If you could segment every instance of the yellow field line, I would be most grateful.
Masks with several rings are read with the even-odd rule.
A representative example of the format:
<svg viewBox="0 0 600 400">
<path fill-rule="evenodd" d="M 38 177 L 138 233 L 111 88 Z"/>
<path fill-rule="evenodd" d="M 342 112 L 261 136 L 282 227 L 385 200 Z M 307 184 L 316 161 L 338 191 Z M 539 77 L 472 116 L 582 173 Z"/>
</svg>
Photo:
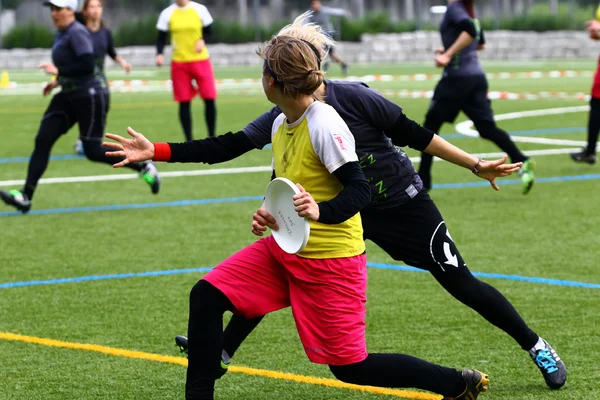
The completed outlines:
<svg viewBox="0 0 600 400">
<path fill-rule="evenodd" d="M 416 400 L 439 400 L 440 396 L 425 393 L 401 390 L 348 384 L 332 379 L 300 375 L 290 373 L 252 368 L 240 366 L 231 366 L 228 370 L 231 372 L 295 382 L 341 389 L 346 389 Z M 5 332 L 0 332 L 0 339 L 5 340 L 22 342 L 41 345 L 45 346 L 89 351 L 121 357 L 167 363 L 187 366 L 187 359 L 180 357 L 170 356 L 116 348 L 92 344 L 85 344 L 61 341 L 52 339 L 27 336 Z"/>
</svg>

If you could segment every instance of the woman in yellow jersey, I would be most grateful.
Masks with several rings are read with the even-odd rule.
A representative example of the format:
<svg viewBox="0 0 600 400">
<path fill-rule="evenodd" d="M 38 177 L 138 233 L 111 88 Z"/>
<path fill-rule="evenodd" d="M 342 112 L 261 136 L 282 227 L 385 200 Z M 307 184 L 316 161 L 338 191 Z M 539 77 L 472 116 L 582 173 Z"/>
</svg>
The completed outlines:
<svg viewBox="0 0 600 400">
<path fill-rule="evenodd" d="M 193 139 L 192 133 L 191 100 L 199 93 L 205 104 L 205 116 L 209 137 L 213 137 L 215 133 L 216 113 L 215 100 L 217 96 L 214 74 L 205 41 L 209 39 L 212 29 L 213 18 L 205 6 L 189 0 L 176 0 L 176 2 L 167 8 L 161 13 L 156 26 L 159 32 L 157 43 L 156 65 L 162 66 L 164 62 L 163 53 L 166 41 L 167 31 L 171 33 L 173 48 L 171 67 L 171 74 L 174 98 L 179 104 L 179 117 L 187 142 Z"/>
<path fill-rule="evenodd" d="M 259 53 L 264 60 L 262 83 L 267 98 L 281 108 L 282 112 L 272 126 L 273 162 L 273 176 L 285 177 L 297 183 L 301 192 L 293 197 L 296 212 L 310 220 L 311 234 L 306 248 L 297 254 L 288 254 L 279 248 L 272 236 L 261 239 L 225 260 L 195 285 L 190 294 L 189 339 L 186 399 L 213 399 L 215 382 L 223 348 L 223 315 L 226 310 L 251 318 L 291 306 L 299 335 L 306 353 L 312 362 L 328 365 L 338 379 L 354 384 L 387 387 L 416 387 L 444 395 L 448 399 L 475 399 L 488 383 L 487 376 L 474 370 L 458 370 L 437 365 L 403 354 L 367 354 L 365 339 L 366 288 L 367 280 L 365 249 L 359 211 L 370 202 L 370 188 L 361 170 L 355 150 L 354 138 L 345 123 L 332 107 L 316 100 L 314 94 L 323 82 L 319 51 L 307 41 L 288 36 L 277 36 L 263 46 Z M 274 219 L 263 207 L 253 215 L 252 232 L 261 237 L 267 228 L 278 229 Z"/>
</svg>

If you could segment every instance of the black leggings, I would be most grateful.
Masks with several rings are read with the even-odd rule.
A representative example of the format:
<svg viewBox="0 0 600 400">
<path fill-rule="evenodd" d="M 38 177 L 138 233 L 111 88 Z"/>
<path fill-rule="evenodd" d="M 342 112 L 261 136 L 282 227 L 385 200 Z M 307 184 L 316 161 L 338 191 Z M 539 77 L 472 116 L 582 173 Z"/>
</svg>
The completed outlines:
<svg viewBox="0 0 600 400">
<path fill-rule="evenodd" d="M 592 155 L 596 154 L 596 148 L 600 131 L 600 99 L 596 98 L 592 98 L 590 102 L 590 110 L 588 124 L 588 136 L 587 153 Z"/>
<path fill-rule="evenodd" d="M 193 141 L 192 127 L 191 106 L 191 102 L 181 102 L 179 105 L 179 116 L 183 131 L 187 141 Z M 205 118 L 209 137 L 215 137 L 216 115 L 216 111 L 215 100 L 204 100 L 205 104 Z"/>
<path fill-rule="evenodd" d="M 471 272 L 462 258 L 455 244 L 450 238 L 446 225 L 441 214 L 427 193 L 422 192 L 413 199 L 392 209 L 380 210 L 368 208 L 361 212 L 361 216 L 365 238 L 371 240 L 386 252 L 395 260 L 429 271 L 438 282 L 456 299 L 476 311 L 489 322 L 507 333 L 525 350 L 531 349 L 540 337 L 531 330 L 510 302 L 494 287 L 476 278 Z M 260 318 L 249 320 L 234 315 L 225 331 L 224 349 L 231 357 L 243 341 L 260 322 Z M 449 251 L 456 259 L 447 260 L 445 248 L 446 243 Z"/>
<path fill-rule="evenodd" d="M 123 159 L 105 156 L 105 152 L 111 150 L 101 146 L 104 134 L 107 100 L 105 91 L 95 88 L 79 89 L 74 92 L 61 92 L 54 96 L 43 117 L 35 141 L 35 146 L 29 164 L 26 182 L 23 191 L 31 200 L 39 181 L 47 167 L 52 149 L 57 140 L 64 134 L 68 132 L 75 123 L 79 125 L 80 138 L 83 144 L 86 157 L 90 160 L 109 164 L 113 164 Z M 129 168 L 139 171 L 143 168 L 143 164 L 139 163 L 128 164 Z"/>
<path fill-rule="evenodd" d="M 186 400 L 210 400 L 214 399 L 214 387 L 223 347 L 223 315 L 225 311 L 234 309 L 232 304 L 223 293 L 206 281 L 201 280 L 193 288 L 190 295 L 190 310 L 188 330 L 188 365 L 186 385 Z M 465 390 L 465 383 L 460 372 L 452 368 L 447 368 L 424 361 L 411 356 L 399 354 L 370 354 L 366 359 L 358 363 L 340 366 L 329 365 L 332 373 L 339 379 L 345 382 L 363 385 L 398 388 L 407 387 L 418 388 L 453 397 Z"/>
<path fill-rule="evenodd" d="M 529 158 L 521 152 L 511 138 L 508 133 L 498 127 L 493 120 L 480 120 L 474 117 L 473 121 L 476 128 L 479 133 L 480 137 L 491 141 L 498 146 L 501 150 L 507 154 L 513 163 L 525 161 Z M 427 190 L 431 189 L 431 171 L 433 160 L 433 156 L 424 152 L 421 155 L 421 160 L 419 166 L 419 175 L 423 181 L 424 186 Z M 432 113 L 428 113 L 424 125 L 425 128 L 437 134 L 438 134 L 444 121 Z"/>
</svg>

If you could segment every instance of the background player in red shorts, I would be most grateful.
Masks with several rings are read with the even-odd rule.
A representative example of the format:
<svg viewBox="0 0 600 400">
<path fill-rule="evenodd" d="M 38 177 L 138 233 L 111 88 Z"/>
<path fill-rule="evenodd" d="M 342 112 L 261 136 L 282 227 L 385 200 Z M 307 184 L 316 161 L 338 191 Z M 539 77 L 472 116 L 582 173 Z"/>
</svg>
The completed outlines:
<svg viewBox="0 0 600 400">
<path fill-rule="evenodd" d="M 178 0 L 160 14 L 157 24 L 158 32 L 156 64 L 161 67 L 164 63 L 163 53 L 166 42 L 167 32 L 171 33 L 173 48 L 171 67 L 171 74 L 175 101 L 179 102 L 179 116 L 187 142 L 193 139 L 192 133 L 191 101 L 198 93 L 205 103 L 205 116 L 209 137 L 214 136 L 216 119 L 216 110 L 215 101 L 217 94 L 213 69 L 205 43 L 211 34 L 212 17 L 205 6 L 189 0 Z"/>
<path fill-rule="evenodd" d="M 600 130 L 600 58 L 598 64 L 598 65 L 593 84 L 590 105 L 590 110 L 588 124 L 588 140 L 587 147 L 579 152 L 571 154 L 571 158 L 577 162 L 582 162 L 590 164 L 595 164 L 597 160 L 596 152 L 596 148 Z M 587 28 L 590 38 L 594 40 L 600 40 L 600 22 L 597 20 L 592 20 L 587 22 Z M 600 6 L 599 8 L 597 19 L 600 15 Z"/>
</svg>

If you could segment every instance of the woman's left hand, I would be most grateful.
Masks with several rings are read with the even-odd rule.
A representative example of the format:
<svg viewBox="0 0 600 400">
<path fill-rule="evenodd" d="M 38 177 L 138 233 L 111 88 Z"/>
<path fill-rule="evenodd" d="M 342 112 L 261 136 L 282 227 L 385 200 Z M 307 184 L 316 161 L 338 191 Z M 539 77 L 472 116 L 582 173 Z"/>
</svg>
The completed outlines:
<svg viewBox="0 0 600 400">
<path fill-rule="evenodd" d="M 45 73 L 51 75 L 58 75 L 58 70 L 52 63 L 48 62 L 44 62 L 39 65 L 39 68 L 44 70 Z"/>
<path fill-rule="evenodd" d="M 518 171 L 522 167 L 522 162 L 515 163 L 509 164 L 504 163 L 508 160 L 506 155 L 502 158 L 497 160 L 489 161 L 481 160 L 477 168 L 478 172 L 476 175 L 484 179 L 489 181 L 492 186 L 495 190 L 499 190 L 499 188 L 495 181 L 496 178 L 500 177 L 504 177 Z"/>
<path fill-rule="evenodd" d="M 59 86 L 58 82 L 55 80 L 53 80 L 45 85 L 43 91 L 43 96 L 47 96 L 47 95 L 51 94 L 52 91 Z"/>
<path fill-rule="evenodd" d="M 437 54 L 435 57 L 435 61 L 436 67 L 445 67 L 450 63 L 451 59 L 451 57 L 444 53 L 440 53 L 442 54 Z"/>
<path fill-rule="evenodd" d="M 296 184 L 301 193 L 294 195 L 293 198 L 295 209 L 300 217 L 305 217 L 310 220 L 314 221 L 318 221 L 320 214 L 318 205 L 313 198 L 300 184 Z"/>
<path fill-rule="evenodd" d="M 130 72 L 132 68 L 130 64 L 124 60 L 121 60 L 120 64 L 122 68 L 123 68 L 126 73 L 128 73 Z"/>
</svg>

